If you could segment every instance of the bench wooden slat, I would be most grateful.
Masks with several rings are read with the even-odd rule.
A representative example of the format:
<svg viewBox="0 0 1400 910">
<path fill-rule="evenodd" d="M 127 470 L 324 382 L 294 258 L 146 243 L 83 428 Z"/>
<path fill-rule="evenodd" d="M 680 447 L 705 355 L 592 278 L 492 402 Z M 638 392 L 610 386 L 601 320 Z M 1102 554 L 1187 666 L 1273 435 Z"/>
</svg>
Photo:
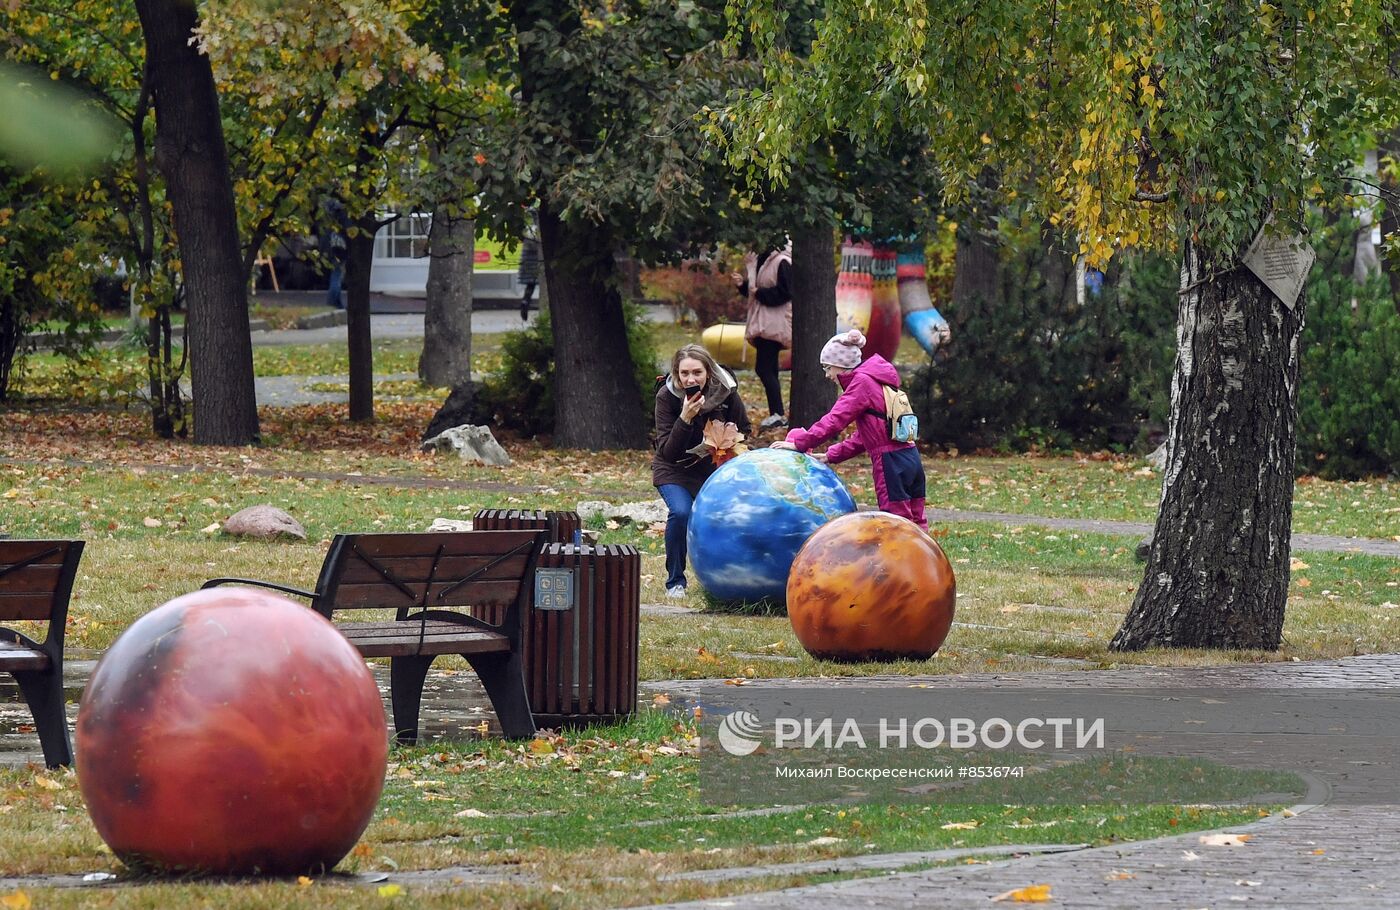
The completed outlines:
<svg viewBox="0 0 1400 910">
<path fill-rule="evenodd" d="M 45 593 L 12 594 L 0 593 L 0 621 L 33 620 L 49 620 L 52 614 L 55 600 L 54 594 L 51 590 Z"/>
<path fill-rule="evenodd" d="M 43 565 L 30 565 L 6 574 L 0 574 L 0 594 L 15 593 L 53 592 L 58 583 L 63 570 L 63 566 Z M 2 572 L 4 566 L 0 566 Z"/>
<path fill-rule="evenodd" d="M 455 581 L 481 571 L 474 581 L 483 580 L 519 579 L 529 557 L 525 552 L 502 560 L 483 572 L 484 568 L 499 558 L 500 554 L 489 555 L 457 556 L 444 555 L 435 561 L 434 556 L 394 557 L 381 558 L 371 554 L 371 558 L 399 581 L 412 585 L 424 583 L 431 572 L 434 579 Z M 338 579 L 340 584 L 386 583 L 376 568 L 365 561 L 351 556 Z"/>
<path fill-rule="evenodd" d="M 347 623 L 336 626 L 365 657 L 376 657 L 507 652 L 511 649 L 509 641 L 505 635 L 451 622 L 431 620 L 425 623 L 406 621 L 383 623 Z"/>
<path fill-rule="evenodd" d="M 396 587 L 381 582 L 377 584 L 342 584 L 335 591 L 334 610 L 376 609 L 425 606 L 430 608 L 485 604 L 508 604 L 516 600 L 521 586 L 520 578 L 505 580 L 467 583 L 450 592 L 445 599 L 439 600 L 436 596 L 456 582 L 451 581 L 433 584 L 426 601 L 423 597 L 423 583 L 408 585 L 414 596 L 410 598 Z"/>
<path fill-rule="evenodd" d="M 34 566 L 63 566 L 66 558 L 70 543 L 66 541 L 5 540 L 3 550 L 0 554 L 0 572 L 11 565 L 27 562 L 40 554 L 46 554 L 29 565 Z M 56 552 L 48 553 L 49 549 Z"/>
<path fill-rule="evenodd" d="M 442 546 L 444 557 L 464 553 L 470 556 L 497 555 L 508 552 L 531 538 L 532 531 L 502 531 L 493 533 L 489 538 L 463 540 L 455 534 L 438 532 L 415 534 L 410 533 L 394 534 L 353 535 L 356 547 L 361 551 L 376 558 L 409 558 L 431 556 Z"/>
<path fill-rule="evenodd" d="M 12 672 L 16 670 L 26 671 L 31 670 L 41 671 L 49 668 L 51 661 L 47 654 L 16 643 L 5 641 L 0 641 L 0 672 Z"/>
</svg>

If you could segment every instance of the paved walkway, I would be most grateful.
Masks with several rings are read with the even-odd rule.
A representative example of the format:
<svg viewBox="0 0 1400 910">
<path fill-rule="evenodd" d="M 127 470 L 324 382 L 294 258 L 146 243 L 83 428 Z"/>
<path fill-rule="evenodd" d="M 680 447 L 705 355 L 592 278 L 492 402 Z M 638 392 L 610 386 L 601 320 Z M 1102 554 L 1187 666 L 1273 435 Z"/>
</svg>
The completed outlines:
<svg viewBox="0 0 1400 910">
<path fill-rule="evenodd" d="M 1143 537 L 1152 533 L 1154 525 L 1147 523 L 1105 520 L 1050 517 L 1007 513 L 929 508 L 925 513 L 931 524 L 975 521 L 1010 525 L 1033 525 L 1039 527 L 1116 535 Z M 1400 541 L 1297 533 L 1292 534 L 1292 548 L 1296 551 L 1326 551 L 1353 552 L 1400 559 Z"/>
<path fill-rule="evenodd" d="M 1400 812 L 1394 807 L 1325 804 L 1299 807 L 1297 817 L 1278 817 L 1228 830 L 1251 835 L 1242 846 L 1206 846 L 1196 833 L 1135 843 L 971 865 L 961 865 L 721 899 L 665 906 L 693 908 L 745 907 L 796 910 L 830 906 L 849 908 L 987 908 L 995 896 L 1034 884 L 1049 884 L 1052 906 L 1071 908 L 1220 908 L 1242 904 L 1308 908 L 1333 907 L 1380 908 L 1400 906 L 1400 866 L 1393 857 L 1400 840 Z M 1139 668 L 1103 671 L 882 678 L 754 681 L 746 690 L 883 686 L 1069 687 L 1076 688 L 1139 687 L 1400 688 L 1400 655 L 1376 655 L 1337 661 L 1200 668 Z M 689 700 L 722 705 L 740 697 L 732 686 L 713 680 L 647 684 L 648 691 L 668 691 L 676 704 Z M 1345 773 L 1341 773 L 1329 786 L 1345 787 Z"/>
</svg>

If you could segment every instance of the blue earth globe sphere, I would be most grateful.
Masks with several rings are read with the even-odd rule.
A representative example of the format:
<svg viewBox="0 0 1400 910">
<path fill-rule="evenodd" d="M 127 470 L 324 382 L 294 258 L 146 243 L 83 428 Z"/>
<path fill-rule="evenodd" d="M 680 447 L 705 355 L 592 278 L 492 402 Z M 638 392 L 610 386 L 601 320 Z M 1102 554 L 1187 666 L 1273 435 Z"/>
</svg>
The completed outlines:
<svg viewBox="0 0 1400 910">
<path fill-rule="evenodd" d="M 789 571 L 796 554 L 810 535 L 831 519 L 856 511 L 856 504 L 838 476 L 826 465 L 809 456 L 792 450 L 764 448 L 746 453 L 721 465 L 702 487 L 694 501 L 687 534 L 689 556 L 694 573 L 707 591 L 719 601 L 758 601 L 765 598 L 784 604 Z"/>
</svg>

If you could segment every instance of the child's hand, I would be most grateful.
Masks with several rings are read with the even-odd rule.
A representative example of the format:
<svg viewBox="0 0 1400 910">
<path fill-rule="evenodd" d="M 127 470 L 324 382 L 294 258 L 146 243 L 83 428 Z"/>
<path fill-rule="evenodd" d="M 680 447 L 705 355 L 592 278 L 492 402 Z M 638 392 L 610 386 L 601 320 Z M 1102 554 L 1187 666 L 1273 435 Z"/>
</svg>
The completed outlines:
<svg viewBox="0 0 1400 910">
<path fill-rule="evenodd" d="M 795 450 L 796 446 L 790 442 L 784 441 L 775 441 L 768 447 L 776 449 L 782 449 Z"/>
<path fill-rule="evenodd" d="M 826 453 L 810 453 L 813 458 L 818 461 L 822 463 L 828 463 L 828 458 Z"/>
</svg>

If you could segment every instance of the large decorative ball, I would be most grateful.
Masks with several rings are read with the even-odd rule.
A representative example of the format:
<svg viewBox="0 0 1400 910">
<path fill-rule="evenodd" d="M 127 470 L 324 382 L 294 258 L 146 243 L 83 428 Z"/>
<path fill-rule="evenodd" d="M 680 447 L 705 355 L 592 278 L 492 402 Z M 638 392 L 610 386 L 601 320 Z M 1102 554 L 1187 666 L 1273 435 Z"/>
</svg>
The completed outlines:
<svg viewBox="0 0 1400 910">
<path fill-rule="evenodd" d="M 939 545 L 911 521 L 884 512 L 859 512 L 835 519 L 815 532 L 794 559 L 787 585 L 788 614 L 801 645 L 815 657 L 843 661 L 927 659 L 937 651 L 949 632 L 955 610 L 956 588 L 952 567 Z"/>
<path fill-rule="evenodd" d="M 384 784 L 388 744 L 385 716 L 376 683 L 355 648 L 321 615 L 281 596 L 249 588 L 220 587 L 178 597 L 145 615 L 124 632 L 100 660 L 81 699 L 76 730 L 79 785 L 96 828 L 118 858 L 131 867 L 148 871 L 280 875 L 329 870 L 351 850 L 367 826 Z"/>
<path fill-rule="evenodd" d="M 751 451 L 723 464 L 704 484 L 694 502 L 688 529 L 688 555 L 696 576 L 709 593 L 720 600 L 754 602 L 765 598 L 780 604 L 785 596 L 789 569 L 796 553 L 815 530 L 834 517 L 853 512 L 856 504 L 836 474 L 824 464 L 807 455 L 791 450 L 765 448 Z"/>
</svg>

